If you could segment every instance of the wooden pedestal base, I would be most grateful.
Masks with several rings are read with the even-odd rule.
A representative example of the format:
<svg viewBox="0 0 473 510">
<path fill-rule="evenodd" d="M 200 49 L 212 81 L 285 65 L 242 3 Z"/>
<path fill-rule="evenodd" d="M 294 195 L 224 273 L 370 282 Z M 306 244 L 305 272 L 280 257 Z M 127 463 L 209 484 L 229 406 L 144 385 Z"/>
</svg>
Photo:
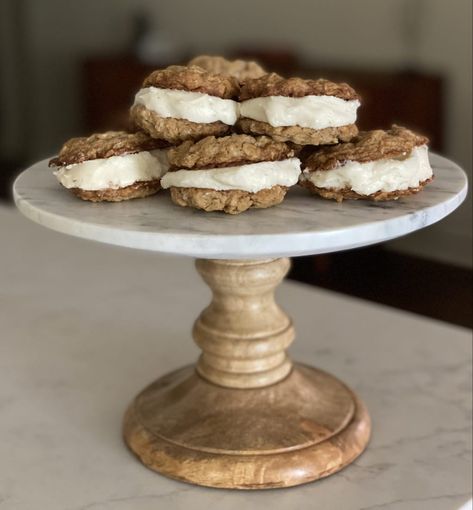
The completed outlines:
<svg viewBox="0 0 473 510">
<path fill-rule="evenodd" d="M 299 364 L 293 366 L 284 351 L 295 336 L 290 319 L 274 302 L 274 289 L 288 270 L 289 262 L 286 258 L 262 261 L 197 261 L 197 268 L 214 292 L 213 300 L 194 325 L 194 338 L 204 351 L 196 368 L 188 367 L 163 376 L 143 391 L 130 406 L 125 417 L 124 434 L 127 444 L 146 466 L 172 478 L 210 487 L 249 489 L 285 487 L 306 483 L 336 472 L 354 460 L 366 447 L 370 433 L 370 420 L 364 405 L 343 383 L 325 372 Z"/>
<path fill-rule="evenodd" d="M 340 381 L 325 373 L 299 364 L 284 381 L 265 388 L 245 390 L 222 388 L 206 381 L 190 367 L 176 371 L 159 379 L 139 395 L 126 414 L 124 431 L 127 444 L 146 466 L 172 478 L 200 485 L 223 488 L 256 489 L 294 486 L 327 476 L 341 469 L 355 459 L 364 449 L 369 439 L 370 423 L 365 407 Z"/>
</svg>

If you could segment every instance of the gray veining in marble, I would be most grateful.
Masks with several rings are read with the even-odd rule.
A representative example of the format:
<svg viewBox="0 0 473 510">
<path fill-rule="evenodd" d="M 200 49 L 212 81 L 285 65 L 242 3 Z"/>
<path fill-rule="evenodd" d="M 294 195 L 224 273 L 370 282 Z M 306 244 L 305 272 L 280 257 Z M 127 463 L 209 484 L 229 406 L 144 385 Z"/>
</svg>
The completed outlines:
<svg viewBox="0 0 473 510">
<path fill-rule="evenodd" d="M 466 175 L 458 166 L 443 157 L 432 155 L 431 159 L 436 178 L 420 195 L 402 198 L 395 202 L 376 203 L 347 201 L 340 204 L 311 196 L 308 192 L 296 186 L 290 190 L 285 201 L 279 206 L 263 210 L 251 210 L 235 217 L 219 213 L 206 213 L 173 205 L 167 193 L 161 192 L 152 197 L 120 203 L 91 204 L 77 199 L 59 185 L 44 161 L 37 163 L 23 173 L 15 183 L 14 194 L 17 207 L 31 220 L 58 231 L 76 236 L 134 248 L 206 258 L 250 258 L 307 255 L 347 249 L 392 239 L 439 221 L 459 206 L 466 196 L 467 186 Z"/>
</svg>

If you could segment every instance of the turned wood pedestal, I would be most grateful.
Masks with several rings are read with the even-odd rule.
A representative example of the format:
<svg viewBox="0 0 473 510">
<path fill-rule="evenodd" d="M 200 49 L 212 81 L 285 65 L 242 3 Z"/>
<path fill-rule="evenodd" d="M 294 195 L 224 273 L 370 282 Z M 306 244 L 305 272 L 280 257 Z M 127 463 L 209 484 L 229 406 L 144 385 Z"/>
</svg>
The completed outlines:
<svg viewBox="0 0 473 510">
<path fill-rule="evenodd" d="M 179 369 L 161 377 L 138 395 L 126 413 L 124 427 L 125 442 L 145 465 L 169 477 L 211 487 L 250 489 L 294 486 L 332 474 L 353 461 L 366 447 L 370 433 L 370 420 L 362 401 L 338 379 L 318 369 L 292 362 L 285 351 L 296 336 L 291 320 L 274 301 L 274 291 L 289 269 L 289 256 L 325 253 L 367 245 L 398 237 L 438 221 L 458 207 L 466 196 L 467 184 L 465 173 L 452 162 L 432 154 L 431 161 L 436 178 L 421 194 L 386 203 L 345 202 L 341 204 L 316 199 L 300 188 L 291 189 L 283 203 L 274 208 L 250 211 L 235 217 L 176 207 L 164 193 L 149 198 L 114 204 L 90 204 L 79 200 L 59 187 L 45 161 L 39 162 L 21 174 L 13 186 L 16 205 L 30 219 L 57 231 L 105 243 L 197 258 L 197 269 L 213 293 L 213 300 L 194 323 L 193 338 L 202 351 L 197 365 Z M 305 331 L 317 344 L 318 322 L 334 318 L 320 316 L 311 303 L 307 303 L 306 313 L 313 314 L 313 331 Z M 157 329 L 157 342 L 167 342 Z"/>
<path fill-rule="evenodd" d="M 314 368 L 291 362 L 285 351 L 296 336 L 291 320 L 274 301 L 274 291 L 289 269 L 289 258 L 254 261 L 196 260 L 197 269 L 213 292 L 213 299 L 194 324 L 193 335 L 195 341 L 203 351 L 196 367 L 187 367 L 163 376 L 139 394 L 129 408 L 125 418 L 124 433 L 127 444 L 145 465 L 169 477 L 206 486 L 247 489 L 286 487 L 311 481 L 336 472 L 354 460 L 366 447 L 370 433 L 370 419 L 363 404 L 351 390 L 333 376 Z"/>
</svg>

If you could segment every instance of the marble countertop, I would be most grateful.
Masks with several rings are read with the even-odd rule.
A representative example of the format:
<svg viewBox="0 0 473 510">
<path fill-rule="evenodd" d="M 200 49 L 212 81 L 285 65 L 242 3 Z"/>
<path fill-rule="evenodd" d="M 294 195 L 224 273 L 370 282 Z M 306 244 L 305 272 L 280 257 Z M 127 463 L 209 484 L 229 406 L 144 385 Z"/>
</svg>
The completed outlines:
<svg viewBox="0 0 473 510">
<path fill-rule="evenodd" d="M 364 398 L 373 420 L 373 438 L 366 452 L 344 471 L 321 481 L 291 489 L 245 492 L 205 489 L 169 480 L 146 469 L 128 452 L 121 438 L 121 420 L 127 404 L 144 385 L 173 368 L 195 361 L 198 351 L 190 339 L 190 325 L 210 297 L 207 287 L 200 282 L 191 260 L 103 245 L 62 235 L 28 222 L 16 210 L 0 206 L 0 510 L 71 510 L 240 509 L 395 510 L 456 510 L 471 507 L 471 331 L 292 282 L 284 282 L 279 291 L 279 301 L 295 320 L 298 334 L 290 355 L 338 375 Z"/>
</svg>

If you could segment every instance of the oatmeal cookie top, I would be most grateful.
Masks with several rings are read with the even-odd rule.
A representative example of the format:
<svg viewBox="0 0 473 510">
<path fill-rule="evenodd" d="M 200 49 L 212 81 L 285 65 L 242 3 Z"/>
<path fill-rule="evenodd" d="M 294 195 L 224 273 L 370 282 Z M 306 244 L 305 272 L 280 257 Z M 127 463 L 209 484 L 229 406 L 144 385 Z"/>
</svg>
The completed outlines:
<svg viewBox="0 0 473 510">
<path fill-rule="evenodd" d="M 198 92 L 226 99 L 237 98 L 239 91 L 239 85 L 237 79 L 232 76 L 222 74 L 212 73 L 200 67 L 194 65 L 188 66 L 181 66 L 173 65 L 164 69 L 160 69 L 153 72 L 144 80 L 143 87 L 151 87 Z"/>
<path fill-rule="evenodd" d="M 266 74 L 266 72 L 260 65 L 253 61 L 243 60 L 239 59 L 231 61 L 219 56 L 200 55 L 192 59 L 188 64 L 190 66 L 194 65 L 202 68 L 209 72 L 214 73 L 228 75 L 232 76 L 238 79 L 240 82 L 244 80 L 258 78 Z"/>
<path fill-rule="evenodd" d="M 309 80 L 296 77 L 290 78 L 284 78 L 274 72 L 255 79 L 249 79 L 243 82 L 239 98 L 242 101 L 258 97 L 277 96 L 296 97 L 303 97 L 309 95 L 324 95 L 337 97 L 346 100 L 360 99 L 358 95 L 352 87 L 345 83 L 335 83 L 325 79 Z"/>
<path fill-rule="evenodd" d="M 129 154 L 163 148 L 167 147 L 169 144 L 162 140 L 150 138 L 146 133 L 140 131 L 132 133 L 121 131 L 106 131 L 108 132 L 94 134 L 88 137 L 81 137 L 73 138 L 64 143 L 58 155 L 49 162 L 49 166 L 63 166 L 80 163 L 85 161 Z"/>
<path fill-rule="evenodd" d="M 338 145 L 320 147 L 311 154 L 305 161 L 305 169 L 310 171 L 323 170 L 331 170 L 343 164 L 347 161 L 356 161 L 361 163 L 385 159 L 402 159 L 408 156 L 415 147 L 427 144 L 429 139 L 401 126 L 394 125 L 388 130 L 377 130 L 361 132 L 349 142 L 337 144 Z"/>
<path fill-rule="evenodd" d="M 169 158 L 172 168 L 191 169 L 197 169 L 230 166 L 265 161 L 276 161 L 294 157 L 294 150 L 284 143 L 274 141 L 270 138 L 265 136 L 254 137 L 249 135 L 234 134 L 229 136 L 218 138 L 211 136 L 197 142 L 187 141 L 169 151 Z"/>
</svg>

